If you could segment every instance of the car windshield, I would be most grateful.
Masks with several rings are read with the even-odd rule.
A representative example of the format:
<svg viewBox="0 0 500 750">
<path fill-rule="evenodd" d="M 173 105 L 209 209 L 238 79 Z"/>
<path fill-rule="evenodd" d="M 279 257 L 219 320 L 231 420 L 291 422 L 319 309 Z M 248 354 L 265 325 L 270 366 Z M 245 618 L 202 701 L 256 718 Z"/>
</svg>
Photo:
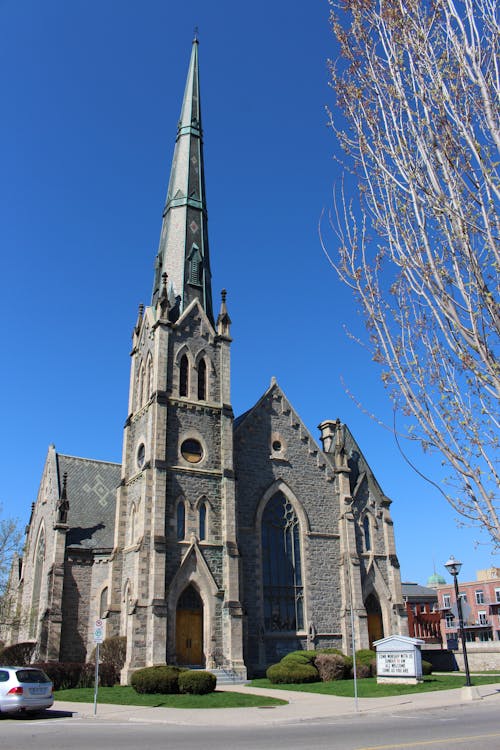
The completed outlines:
<svg viewBox="0 0 500 750">
<path fill-rule="evenodd" d="M 43 671 L 35 669 L 22 669 L 16 671 L 16 677 L 20 683 L 47 683 L 51 681 Z"/>
</svg>

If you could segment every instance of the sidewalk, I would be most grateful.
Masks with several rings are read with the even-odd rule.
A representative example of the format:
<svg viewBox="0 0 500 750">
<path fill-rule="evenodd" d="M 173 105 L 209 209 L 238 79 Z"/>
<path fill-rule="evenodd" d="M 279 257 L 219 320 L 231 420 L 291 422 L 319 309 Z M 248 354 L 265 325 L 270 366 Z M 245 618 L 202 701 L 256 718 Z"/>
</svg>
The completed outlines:
<svg viewBox="0 0 500 750">
<path fill-rule="evenodd" d="M 73 703 L 56 701 L 53 708 L 60 711 L 71 712 L 75 718 L 152 723 L 198 726 L 257 726 L 295 723 L 315 720 L 407 711 L 422 711 L 459 705 L 463 703 L 470 704 L 471 700 L 466 688 L 417 694 L 377 698 L 359 698 L 357 712 L 353 698 L 349 698 L 283 690 L 272 690 L 238 685 L 234 686 L 222 686 L 224 690 L 261 695 L 269 695 L 289 701 L 287 705 L 273 707 L 214 709 L 180 709 L 98 704 L 95 718 L 92 704 Z M 472 689 L 481 702 L 496 703 L 500 709 L 500 683 L 484 685 Z"/>
</svg>

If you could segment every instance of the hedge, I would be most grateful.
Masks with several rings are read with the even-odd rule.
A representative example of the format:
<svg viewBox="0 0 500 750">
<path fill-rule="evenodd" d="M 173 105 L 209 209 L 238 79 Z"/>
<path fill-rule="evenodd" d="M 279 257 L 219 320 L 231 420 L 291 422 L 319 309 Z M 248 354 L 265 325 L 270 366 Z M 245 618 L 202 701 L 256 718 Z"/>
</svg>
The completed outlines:
<svg viewBox="0 0 500 750">
<path fill-rule="evenodd" d="M 161 693 L 162 694 L 175 694 L 179 692 L 179 678 L 180 668 L 172 666 L 161 665 L 140 669 L 134 672 L 131 678 L 131 685 L 138 693 L 147 694 Z"/>
<path fill-rule="evenodd" d="M 432 674 L 433 668 L 433 666 L 431 662 L 424 660 L 422 660 L 422 674 L 424 675 L 428 675 Z"/>
<path fill-rule="evenodd" d="M 7 646 L 0 650 L 0 662 L 6 665 L 19 666 L 24 666 L 29 665 L 36 647 L 36 642 L 22 642 Z"/>
<path fill-rule="evenodd" d="M 315 682 L 319 681 L 319 672 L 313 664 L 284 664 L 281 662 L 267 668 L 266 675 L 272 684 L 287 684 Z"/>
<path fill-rule="evenodd" d="M 178 685 L 180 693 L 186 693 L 198 695 L 203 695 L 209 693 L 214 692 L 216 688 L 217 679 L 211 672 L 205 671 L 186 670 L 178 675 Z"/>
<path fill-rule="evenodd" d="M 93 687 L 95 683 L 95 664 L 89 663 L 65 662 L 38 662 L 32 665 L 41 669 L 47 674 L 53 683 L 54 690 L 68 689 L 84 687 Z M 105 687 L 112 687 L 119 682 L 119 674 L 113 666 L 101 664 L 99 668 L 99 685 Z"/>
</svg>

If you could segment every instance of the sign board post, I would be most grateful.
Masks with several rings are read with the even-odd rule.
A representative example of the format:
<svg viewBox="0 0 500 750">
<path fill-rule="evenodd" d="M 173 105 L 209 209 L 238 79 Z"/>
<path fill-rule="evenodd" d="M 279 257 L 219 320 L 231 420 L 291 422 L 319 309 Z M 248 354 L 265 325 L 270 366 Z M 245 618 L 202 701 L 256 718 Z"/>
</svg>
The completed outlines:
<svg viewBox="0 0 500 750">
<path fill-rule="evenodd" d="M 94 623 L 94 643 L 96 644 L 95 655 L 95 674 L 94 697 L 94 715 L 96 715 L 97 711 L 98 681 L 99 681 L 99 647 L 104 639 L 104 624 L 102 618 L 97 618 Z"/>
</svg>

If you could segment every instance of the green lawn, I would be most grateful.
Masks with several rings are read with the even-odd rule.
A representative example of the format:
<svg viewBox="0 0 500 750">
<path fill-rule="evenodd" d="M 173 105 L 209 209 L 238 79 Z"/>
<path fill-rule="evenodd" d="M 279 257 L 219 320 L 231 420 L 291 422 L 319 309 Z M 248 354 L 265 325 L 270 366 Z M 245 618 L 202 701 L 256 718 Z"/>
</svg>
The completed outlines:
<svg viewBox="0 0 500 750">
<path fill-rule="evenodd" d="M 116 686 L 114 687 L 100 687 L 98 694 L 98 703 L 159 707 L 182 708 L 223 708 L 273 706 L 286 704 L 288 702 L 276 698 L 231 692 L 216 691 L 209 694 L 200 696 L 184 694 L 174 695 L 154 694 L 150 695 L 137 693 L 131 686 Z M 63 701 L 93 703 L 94 699 L 94 688 L 78 688 L 76 689 L 60 690 L 54 693 L 55 701 Z"/>
<path fill-rule="evenodd" d="M 424 682 L 418 685 L 384 684 L 377 685 L 376 678 L 358 679 L 357 684 L 359 697 L 380 697 L 429 692 L 430 691 L 445 690 L 463 687 L 465 683 L 465 675 L 451 673 L 444 675 L 432 675 L 424 677 Z M 343 680 L 328 682 L 318 682 L 306 684 L 273 684 L 267 679 L 255 679 L 250 684 L 256 687 L 270 689 L 281 689 L 347 697 L 352 697 L 354 693 L 354 680 Z M 496 677 L 484 675 L 471 678 L 474 686 L 495 683 L 500 683 L 500 678 L 497 673 Z"/>
</svg>

